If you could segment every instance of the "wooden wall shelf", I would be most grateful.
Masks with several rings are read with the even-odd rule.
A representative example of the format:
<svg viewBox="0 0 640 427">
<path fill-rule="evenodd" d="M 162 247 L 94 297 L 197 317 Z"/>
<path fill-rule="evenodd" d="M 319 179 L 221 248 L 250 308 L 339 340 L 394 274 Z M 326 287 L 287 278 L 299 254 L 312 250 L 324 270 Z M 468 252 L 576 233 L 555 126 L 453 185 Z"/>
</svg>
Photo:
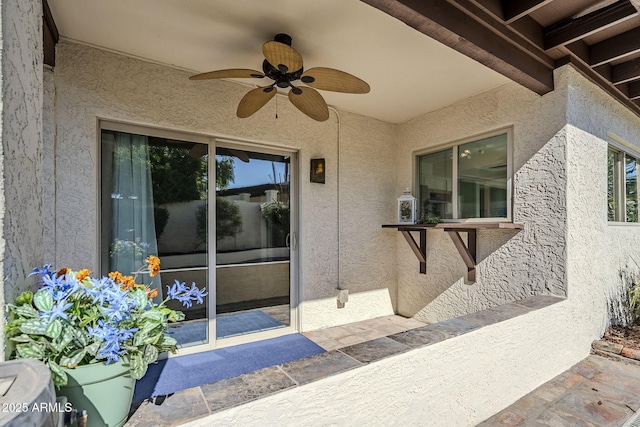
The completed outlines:
<svg viewBox="0 0 640 427">
<path fill-rule="evenodd" d="M 384 228 L 394 228 L 401 232 L 418 259 L 420 263 L 420 274 L 426 274 L 426 238 L 428 229 L 440 229 L 448 233 L 468 269 L 466 282 L 473 283 L 476 281 L 477 249 L 477 231 L 484 229 L 501 229 L 520 230 L 524 228 L 523 224 L 508 222 L 464 222 L 462 223 L 415 224 L 385 224 L 381 226 Z M 411 232 L 418 231 L 420 243 L 416 242 Z M 462 232 L 467 233 L 467 241 L 466 245 L 460 234 Z"/>
</svg>

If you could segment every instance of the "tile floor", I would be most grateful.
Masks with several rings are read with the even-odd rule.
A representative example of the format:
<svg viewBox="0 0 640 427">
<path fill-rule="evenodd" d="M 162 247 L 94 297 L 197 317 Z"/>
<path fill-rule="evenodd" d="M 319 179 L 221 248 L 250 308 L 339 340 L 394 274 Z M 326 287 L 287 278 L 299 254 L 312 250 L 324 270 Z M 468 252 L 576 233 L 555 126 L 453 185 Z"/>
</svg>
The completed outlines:
<svg viewBox="0 0 640 427">
<path fill-rule="evenodd" d="M 396 315 L 387 316 L 329 328 L 304 333 L 302 334 L 328 351 L 335 350 L 383 337 L 399 333 L 426 325 L 424 323 L 414 319 Z"/>
</svg>

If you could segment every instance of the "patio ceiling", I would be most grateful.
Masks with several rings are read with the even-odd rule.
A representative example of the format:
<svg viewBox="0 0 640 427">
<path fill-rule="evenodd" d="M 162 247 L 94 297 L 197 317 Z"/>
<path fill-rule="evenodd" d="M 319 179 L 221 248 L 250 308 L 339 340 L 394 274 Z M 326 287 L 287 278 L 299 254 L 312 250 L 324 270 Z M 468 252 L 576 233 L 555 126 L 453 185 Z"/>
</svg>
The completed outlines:
<svg viewBox="0 0 640 427">
<path fill-rule="evenodd" d="M 303 56 L 306 68 L 324 66 L 340 69 L 360 77 L 370 84 L 371 92 L 363 96 L 322 91 L 322 95 L 330 105 L 391 123 L 399 123 L 504 83 L 510 79 L 541 95 L 553 90 L 553 69 L 571 62 L 589 78 L 640 116 L 640 0 L 326 0 L 319 2 L 308 0 L 278 0 L 257 2 L 253 0 L 192 0 L 185 2 L 170 0 L 82 0 L 49 0 L 51 37 L 45 32 L 45 52 L 49 63 L 54 62 L 51 48 L 56 26 L 60 37 L 198 73 L 225 68 L 260 68 L 262 60 L 261 45 L 283 31 L 293 36 L 293 45 Z M 243 83 L 260 84 L 260 80 L 242 79 Z"/>
<path fill-rule="evenodd" d="M 392 123 L 399 123 L 507 82 L 507 78 L 474 60 L 440 43 L 381 11 L 359 0 L 274 0 L 266 1 L 244 0 L 107 0 L 47 0 L 51 15 L 49 20 L 54 22 L 60 37 L 183 69 L 194 74 L 218 69 L 235 68 L 261 69 L 263 43 L 278 33 L 289 33 L 293 38 L 293 47 L 303 55 L 305 68 L 320 66 L 336 68 L 358 76 L 371 84 L 371 93 L 363 95 L 345 94 L 321 91 L 327 103 L 341 109 Z M 211 81 L 192 83 L 205 90 L 217 83 Z M 55 34 L 49 40 L 48 62 L 53 63 L 52 47 Z M 239 81 L 259 85 L 265 82 L 255 79 L 244 79 Z"/>
<path fill-rule="evenodd" d="M 640 0 L 458 0 L 436 1 L 402 0 L 363 0 L 414 27 L 425 34 L 471 57 L 540 94 L 553 90 L 553 69 L 568 63 L 574 64 L 581 72 L 640 116 Z"/>
</svg>

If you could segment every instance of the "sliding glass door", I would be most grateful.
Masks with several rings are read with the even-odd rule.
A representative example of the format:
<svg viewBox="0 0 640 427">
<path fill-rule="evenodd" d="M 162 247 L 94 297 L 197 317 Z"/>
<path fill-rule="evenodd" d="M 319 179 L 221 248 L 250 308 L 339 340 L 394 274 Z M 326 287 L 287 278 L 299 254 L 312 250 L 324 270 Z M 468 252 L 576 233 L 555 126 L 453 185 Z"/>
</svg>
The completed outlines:
<svg viewBox="0 0 640 427">
<path fill-rule="evenodd" d="M 203 303 L 185 307 L 174 301 L 167 302 L 170 307 L 184 312 L 186 319 L 171 325 L 168 333 L 176 339 L 180 348 L 189 352 L 212 348 L 225 342 L 248 341 L 290 331 L 294 323 L 295 280 L 294 223 L 295 201 L 290 179 L 295 168 L 294 153 L 217 142 L 212 138 L 143 129 L 131 126 L 115 124 L 103 127 L 101 134 L 101 264 L 103 273 L 116 270 L 133 276 L 149 255 L 158 255 L 161 261 L 161 273 L 154 278 L 138 275 L 138 283 L 149 284 L 158 290 L 157 301 L 161 301 L 167 288 L 177 281 L 207 289 L 208 296 Z M 215 181 L 209 177 L 215 173 Z"/>
<path fill-rule="evenodd" d="M 291 325 L 291 244 L 292 240 L 291 213 L 291 155 L 242 148 L 232 145 L 217 145 L 216 151 L 216 338 L 222 339 L 287 327 Z"/>
</svg>

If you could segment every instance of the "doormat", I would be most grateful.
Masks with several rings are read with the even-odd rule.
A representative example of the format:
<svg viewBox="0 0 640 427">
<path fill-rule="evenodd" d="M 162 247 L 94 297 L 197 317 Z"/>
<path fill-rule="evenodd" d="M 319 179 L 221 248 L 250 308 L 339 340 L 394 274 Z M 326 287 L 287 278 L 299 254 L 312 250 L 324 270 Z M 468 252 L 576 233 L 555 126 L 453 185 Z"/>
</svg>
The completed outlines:
<svg viewBox="0 0 640 427">
<path fill-rule="evenodd" d="M 323 348 L 300 334 L 293 334 L 271 339 L 188 355 L 161 360 L 150 366 L 145 376 L 136 382 L 133 402 L 141 402 L 148 398 L 170 394 L 181 390 L 215 382 L 224 379 L 233 377 L 260 369 L 281 364 L 308 357 L 325 352 Z"/>
<path fill-rule="evenodd" d="M 216 317 L 217 337 L 221 338 L 231 337 L 248 333 L 269 330 L 285 326 L 283 323 L 259 310 L 255 311 Z M 192 344 L 205 344 L 207 341 L 207 320 L 200 320 L 198 321 L 191 321 L 172 325 L 168 328 L 167 335 L 172 337 L 177 340 L 178 345 Z"/>
</svg>

